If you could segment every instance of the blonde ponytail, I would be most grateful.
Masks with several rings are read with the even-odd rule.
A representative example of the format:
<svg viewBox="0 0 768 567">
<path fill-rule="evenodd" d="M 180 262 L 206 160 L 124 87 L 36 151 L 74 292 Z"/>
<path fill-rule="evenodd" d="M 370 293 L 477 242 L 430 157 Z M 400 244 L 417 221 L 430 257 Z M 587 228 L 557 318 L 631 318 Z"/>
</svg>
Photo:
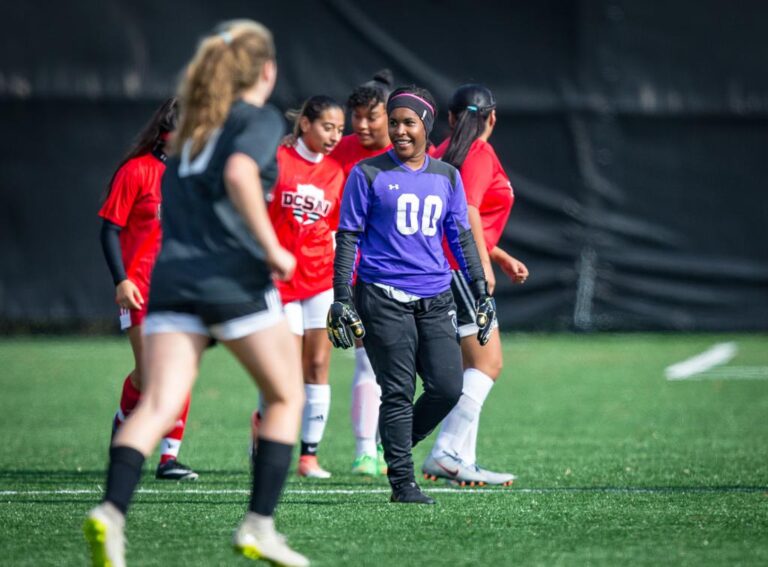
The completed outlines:
<svg viewBox="0 0 768 567">
<path fill-rule="evenodd" d="M 191 157 L 196 156 L 203 148 L 211 133 L 223 124 L 235 99 L 255 84 L 265 63 L 276 56 L 271 32 L 263 25 L 251 20 L 237 20 L 218 26 L 219 32 L 202 40 L 195 55 L 187 67 L 179 88 L 178 94 L 181 111 L 178 129 L 174 137 L 173 152 L 178 153 L 187 140 L 191 140 Z"/>
</svg>

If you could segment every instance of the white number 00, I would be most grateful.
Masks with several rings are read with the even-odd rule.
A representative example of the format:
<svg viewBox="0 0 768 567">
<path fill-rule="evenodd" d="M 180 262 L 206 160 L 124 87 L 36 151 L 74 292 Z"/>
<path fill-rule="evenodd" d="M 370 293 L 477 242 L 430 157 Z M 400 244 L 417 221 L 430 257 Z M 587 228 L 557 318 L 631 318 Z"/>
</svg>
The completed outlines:
<svg viewBox="0 0 768 567">
<path fill-rule="evenodd" d="M 396 226 L 398 231 L 404 235 L 411 235 L 415 233 L 419 230 L 419 219 L 420 199 L 415 194 L 402 194 L 398 197 L 397 204 Z M 421 219 L 421 231 L 426 236 L 434 236 L 437 232 L 437 222 L 442 212 L 443 204 L 441 198 L 435 195 L 429 195 L 424 200 L 424 207 Z"/>
</svg>

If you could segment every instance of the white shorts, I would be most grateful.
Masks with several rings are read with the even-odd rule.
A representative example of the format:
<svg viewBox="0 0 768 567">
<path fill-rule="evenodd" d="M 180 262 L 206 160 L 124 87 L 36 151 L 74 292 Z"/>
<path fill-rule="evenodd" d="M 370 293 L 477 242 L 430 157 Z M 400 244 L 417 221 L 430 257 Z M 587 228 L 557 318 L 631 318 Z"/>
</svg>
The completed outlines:
<svg viewBox="0 0 768 567">
<path fill-rule="evenodd" d="M 326 325 L 327 314 L 333 301 L 333 289 L 329 289 L 305 300 L 299 300 L 288 303 L 284 305 L 284 310 L 292 333 L 299 336 L 303 336 L 305 330 L 316 329 L 324 329 Z"/>
<path fill-rule="evenodd" d="M 177 332 L 197 334 L 223 341 L 240 339 L 253 333 L 274 327 L 284 319 L 284 315 L 278 292 L 273 289 L 265 294 L 266 309 L 214 324 L 206 325 L 201 317 L 195 314 L 175 311 L 164 311 L 150 312 L 144 320 L 143 335 Z"/>
</svg>

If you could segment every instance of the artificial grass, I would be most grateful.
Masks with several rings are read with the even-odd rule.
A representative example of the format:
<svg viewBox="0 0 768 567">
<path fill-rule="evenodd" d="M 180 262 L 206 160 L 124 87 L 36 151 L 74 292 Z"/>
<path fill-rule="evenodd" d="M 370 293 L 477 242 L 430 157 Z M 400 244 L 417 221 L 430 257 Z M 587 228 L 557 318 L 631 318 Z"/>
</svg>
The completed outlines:
<svg viewBox="0 0 768 567">
<path fill-rule="evenodd" d="M 335 352 L 332 365 L 333 405 L 319 459 L 335 475 L 328 481 L 299 480 L 292 473 L 277 518 L 279 528 L 317 565 L 481 565 L 656 565 L 758 565 L 768 563 L 768 426 L 768 380 L 707 379 L 667 382 L 663 368 L 726 340 L 736 341 L 740 351 L 730 365 L 768 366 L 768 341 L 765 335 L 666 335 L 511 335 L 505 337 L 505 370 L 482 411 L 478 455 L 482 465 L 515 472 L 520 478 L 511 489 L 453 490 L 424 480 L 423 485 L 438 501 L 436 508 L 390 505 L 385 479 L 360 479 L 349 474 L 354 444 L 349 423 L 349 397 L 353 360 L 349 353 Z M 79 528 L 86 511 L 100 498 L 112 414 L 132 359 L 127 342 L 117 338 L 37 338 L 0 340 L 0 538 L 3 565 L 83 565 L 88 559 Z M 232 357 L 220 346 L 206 354 L 193 398 L 187 433 L 180 457 L 201 473 L 195 484 L 159 482 L 150 475 L 157 461 L 151 458 L 128 520 L 128 562 L 133 565 L 247 565 L 229 549 L 230 534 L 245 510 L 249 482 L 247 470 L 248 418 L 256 402 L 256 391 Z M 429 450 L 431 438 L 414 451 L 417 466 Z"/>
</svg>

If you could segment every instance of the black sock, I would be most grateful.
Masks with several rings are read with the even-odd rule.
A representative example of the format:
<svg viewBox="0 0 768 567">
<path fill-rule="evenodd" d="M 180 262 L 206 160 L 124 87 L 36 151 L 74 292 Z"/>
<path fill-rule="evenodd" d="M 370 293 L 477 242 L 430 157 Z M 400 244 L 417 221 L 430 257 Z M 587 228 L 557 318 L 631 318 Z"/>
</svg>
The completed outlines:
<svg viewBox="0 0 768 567">
<path fill-rule="evenodd" d="M 313 456 L 317 455 L 318 447 L 318 443 L 305 443 L 303 440 L 301 443 L 301 456 L 308 455 Z"/>
<path fill-rule="evenodd" d="M 136 449 L 125 446 L 110 447 L 110 460 L 107 474 L 106 489 L 104 500 L 111 503 L 125 515 L 136 487 L 139 482 L 145 457 Z"/>
<path fill-rule="evenodd" d="M 258 514 L 266 516 L 271 516 L 276 508 L 289 468 L 292 456 L 293 445 L 286 444 L 259 438 L 258 443 L 258 450 L 253 459 L 253 483 L 249 510 Z"/>
</svg>

